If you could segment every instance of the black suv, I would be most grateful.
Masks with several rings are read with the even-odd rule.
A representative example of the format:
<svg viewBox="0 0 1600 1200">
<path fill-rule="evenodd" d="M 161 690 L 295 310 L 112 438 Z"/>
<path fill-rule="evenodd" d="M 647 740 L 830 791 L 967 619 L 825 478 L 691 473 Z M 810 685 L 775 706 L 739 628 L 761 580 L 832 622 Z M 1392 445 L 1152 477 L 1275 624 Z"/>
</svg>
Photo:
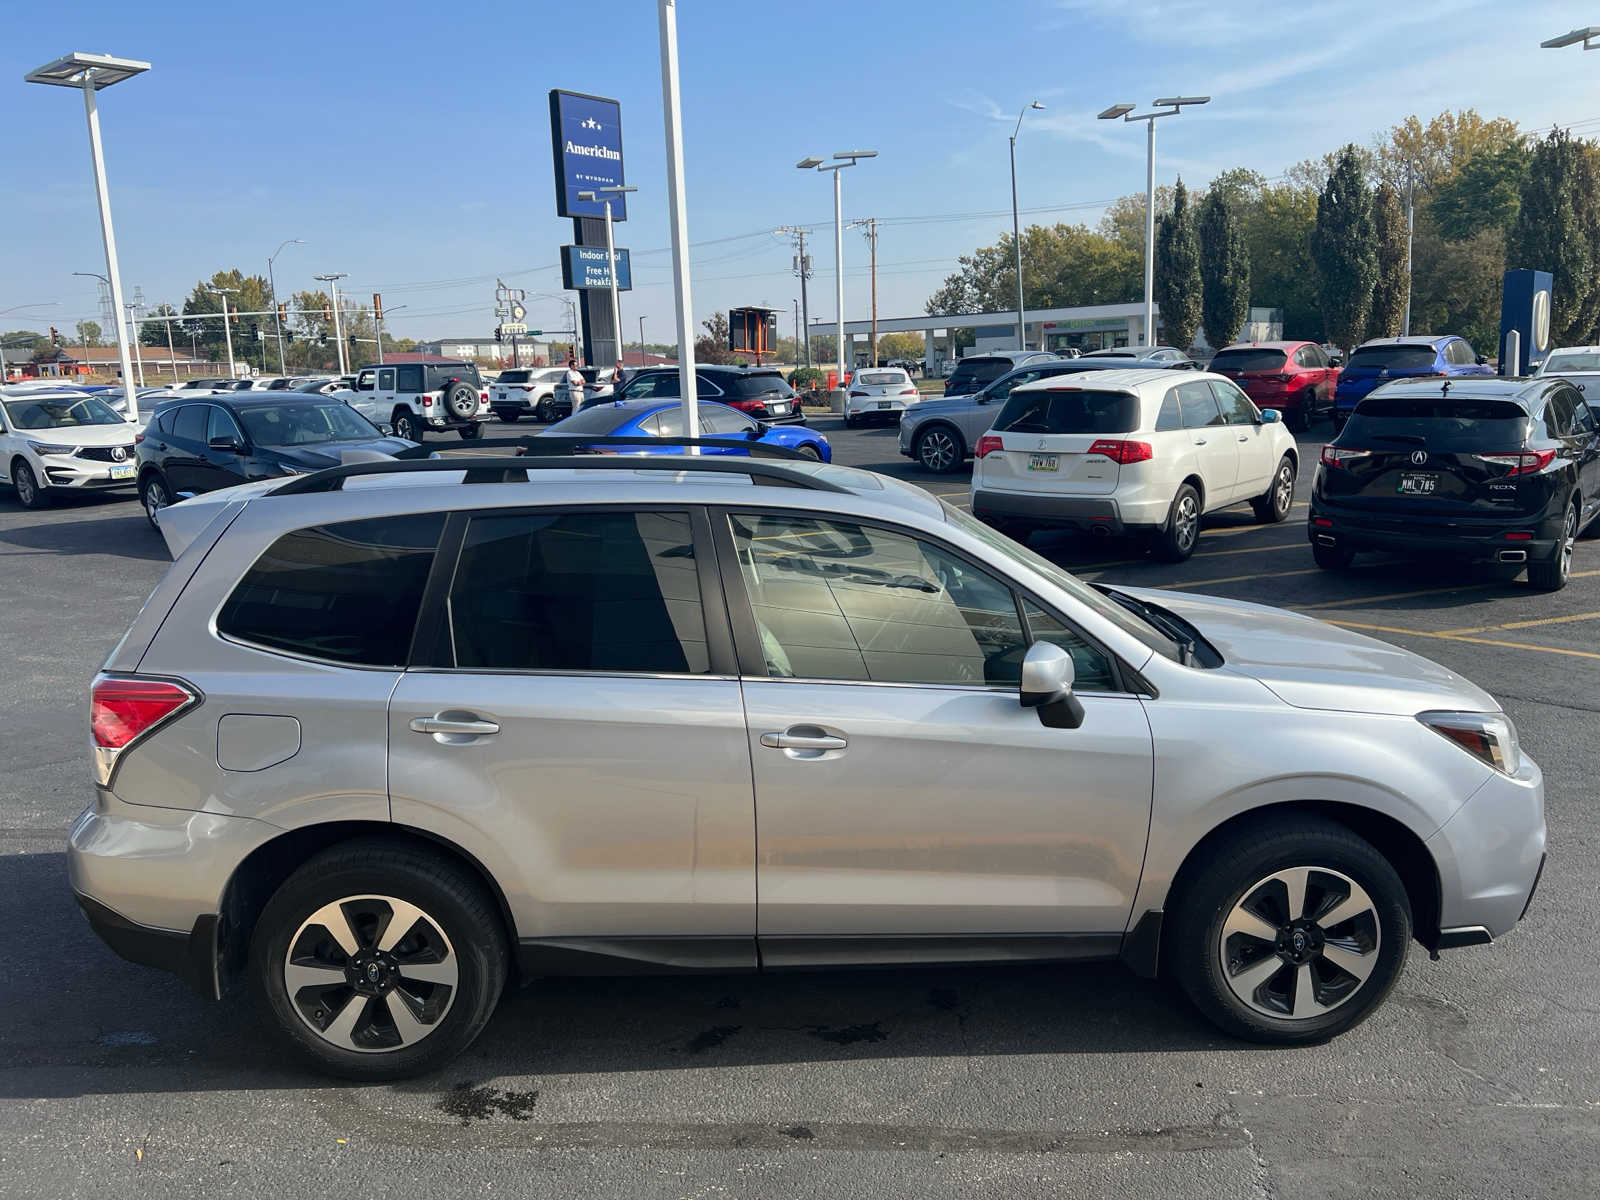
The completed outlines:
<svg viewBox="0 0 1600 1200">
<path fill-rule="evenodd" d="M 1318 566 L 1345 569 L 1359 550 L 1388 550 L 1505 563 L 1526 563 L 1530 585 L 1551 592 L 1566 585 L 1574 541 L 1600 513 L 1600 429 L 1577 389 L 1560 379 L 1391 382 L 1362 399 L 1337 437 L 1323 449 L 1310 504 L 1308 531 Z"/>
<path fill-rule="evenodd" d="M 714 400 L 734 408 L 757 420 L 770 424 L 806 424 L 800 399 L 777 369 L 769 368 L 747 368 L 727 366 L 696 366 L 697 393 L 700 400 Z M 657 399 L 680 396 L 678 368 L 642 370 L 627 380 L 617 394 L 600 398 L 601 403 L 617 400 Z"/>
</svg>

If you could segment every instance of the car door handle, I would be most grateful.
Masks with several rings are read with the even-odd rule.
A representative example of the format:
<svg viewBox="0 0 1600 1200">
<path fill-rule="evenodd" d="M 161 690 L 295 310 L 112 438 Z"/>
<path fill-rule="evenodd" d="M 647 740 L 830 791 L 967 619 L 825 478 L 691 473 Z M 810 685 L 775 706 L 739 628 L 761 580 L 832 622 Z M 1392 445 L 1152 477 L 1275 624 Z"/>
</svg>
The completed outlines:
<svg viewBox="0 0 1600 1200">
<path fill-rule="evenodd" d="M 768 732 L 760 735 L 760 742 L 763 747 L 774 749 L 824 751 L 845 749 L 848 743 L 844 737 L 828 735 L 806 735 L 789 732 Z"/>
<path fill-rule="evenodd" d="M 1197 446 L 1202 446 L 1207 444 L 1207 439 L 1197 437 L 1193 439 L 1193 444 Z"/>
<path fill-rule="evenodd" d="M 1249 435 L 1243 434 L 1238 436 L 1238 441 L 1241 443 L 1247 442 L 1249 439 Z"/>
<path fill-rule="evenodd" d="M 430 717 L 420 717 L 410 720 L 409 727 L 416 732 L 426 734 L 447 734 L 477 736 L 486 736 L 496 734 L 500 731 L 500 725 L 496 721 L 467 717 L 446 717 L 443 713 Z"/>
</svg>

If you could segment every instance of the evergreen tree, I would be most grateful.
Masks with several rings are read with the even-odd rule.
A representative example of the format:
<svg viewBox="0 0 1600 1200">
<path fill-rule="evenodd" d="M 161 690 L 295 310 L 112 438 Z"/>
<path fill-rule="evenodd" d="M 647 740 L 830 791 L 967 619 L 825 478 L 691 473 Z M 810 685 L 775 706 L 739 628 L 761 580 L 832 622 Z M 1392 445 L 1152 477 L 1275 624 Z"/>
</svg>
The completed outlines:
<svg viewBox="0 0 1600 1200">
<path fill-rule="evenodd" d="M 1172 211 L 1158 221 L 1155 243 L 1154 294 L 1167 343 L 1185 351 L 1194 343 L 1201 317 L 1201 290 L 1200 252 L 1194 214 L 1188 200 L 1188 194 L 1180 178 L 1174 190 Z"/>
<path fill-rule="evenodd" d="M 1241 226 L 1236 218 L 1223 181 L 1219 179 L 1213 183 L 1200 207 L 1198 222 L 1199 241 L 1201 250 L 1202 316 L 1208 343 L 1219 349 L 1235 340 L 1247 321 L 1250 300 L 1251 266 Z"/>
<path fill-rule="evenodd" d="M 1310 246 L 1319 279 L 1319 295 L 1327 333 L 1335 344 L 1350 350 L 1361 338 L 1366 328 L 1378 272 L 1372 195 L 1363 175 L 1360 151 L 1351 143 L 1339 153 L 1318 198 L 1316 219 Z"/>
<path fill-rule="evenodd" d="M 1376 275 L 1366 333 L 1367 337 L 1393 337 L 1402 334 L 1409 286 L 1406 217 L 1399 195 L 1389 183 L 1383 181 L 1374 193 L 1373 212 Z"/>
<path fill-rule="evenodd" d="M 1507 242 L 1509 266 L 1549 271 L 1553 277 L 1551 304 L 1551 334 L 1555 344 L 1579 344 L 1593 341 L 1599 284 L 1596 278 L 1596 222 L 1600 214 L 1593 146 L 1557 128 L 1535 147 L 1522 190 L 1519 211 Z"/>
</svg>

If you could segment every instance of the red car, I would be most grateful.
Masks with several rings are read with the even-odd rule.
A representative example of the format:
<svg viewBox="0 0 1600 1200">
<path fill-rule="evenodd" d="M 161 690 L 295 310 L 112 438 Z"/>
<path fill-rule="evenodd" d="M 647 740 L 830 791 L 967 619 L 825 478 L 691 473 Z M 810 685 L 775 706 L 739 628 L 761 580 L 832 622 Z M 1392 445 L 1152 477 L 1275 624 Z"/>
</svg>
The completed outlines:
<svg viewBox="0 0 1600 1200">
<path fill-rule="evenodd" d="M 1259 407 L 1280 410 L 1289 429 L 1303 432 L 1324 415 L 1331 417 L 1340 369 L 1331 365 L 1325 351 L 1317 343 L 1305 341 L 1270 341 L 1233 344 L 1216 353 L 1208 368 L 1235 381 Z"/>
</svg>

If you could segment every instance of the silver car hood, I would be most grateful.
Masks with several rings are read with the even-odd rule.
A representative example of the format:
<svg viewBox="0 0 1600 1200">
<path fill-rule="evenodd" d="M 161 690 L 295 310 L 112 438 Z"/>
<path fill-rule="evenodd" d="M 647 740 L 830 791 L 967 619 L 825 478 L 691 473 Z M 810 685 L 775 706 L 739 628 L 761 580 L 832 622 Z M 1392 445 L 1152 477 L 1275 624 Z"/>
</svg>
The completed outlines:
<svg viewBox="0 0 1600 1200">
<path fill-rule="evenodd" d="M 1129 588 L 1119 590 L 1169 609 L 1194 625 L 1223 656 L 1224 668 L 1258 680 L 1286 703 L 1301 708 L 1409 716 L 1427 710 L 1497 712 L 1501 706 L 1481 688 L 1444 666 L 1391 644 L 1303 615 L 1271 607 L 1189 593 Z"/>
</svg>

